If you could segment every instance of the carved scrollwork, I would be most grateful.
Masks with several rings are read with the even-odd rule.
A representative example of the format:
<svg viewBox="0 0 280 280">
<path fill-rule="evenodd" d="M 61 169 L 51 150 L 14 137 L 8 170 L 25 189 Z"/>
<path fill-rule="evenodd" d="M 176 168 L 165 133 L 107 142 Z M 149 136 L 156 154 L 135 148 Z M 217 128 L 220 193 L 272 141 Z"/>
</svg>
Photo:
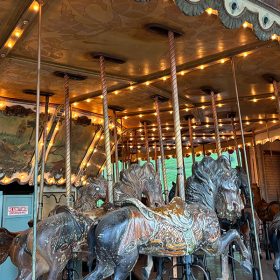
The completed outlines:
<svg viewBox="0 0 280 280">
<path fill-rule="evenodd" d="M 211 8 L 218 11 L 218 15 L 223 24 L 228 28 L 239 28 L 245 21 L 251 23 L 253 26 L 253 30 L 258 38 L 261 40 L 269 40 L 273 34 L 280 35 L 280 13 L 275 9 L 259 1 L 253 0 L 223 0 L 219 1 L 209 0 L 175 0 L 176 5 L 188 16 L 196 16 L 202 14 L 206 9 Z"/>
</svg>

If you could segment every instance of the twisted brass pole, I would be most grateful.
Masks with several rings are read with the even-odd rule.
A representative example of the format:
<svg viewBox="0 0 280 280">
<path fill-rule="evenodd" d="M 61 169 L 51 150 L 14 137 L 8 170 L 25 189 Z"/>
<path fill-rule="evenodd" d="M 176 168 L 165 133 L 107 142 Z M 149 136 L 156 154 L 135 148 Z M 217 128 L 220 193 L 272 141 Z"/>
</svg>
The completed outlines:
<svg viewBox="0 0 280 280">
<path fill-rule="evenodd" d="M 191 119 L 189 116 L 188 120 L 189 136 L 189 140 L 191 147 L 192 157 L 192 161 L 194 165 L 195 162 L 195 153 L 194 149 L 193 136 L 193 132 Z"/>
<path fill-rule="evenodd" d="M 166 204 L 169 202 L 168 195 L 169 194 L 168 187 L 166 170 L 165 157 L 164 147 L 163 142 L 162 130 L 160 114 L 159 106 L 158 101 L 158 97 L 155 97 L 155 104 L 157 120 L 158 129 L 159 143 L 160 147 L 161 163 L 162 172 L 163 178 L 164 192 L 165 196 L 165 200 Z"/>
<path fill-rule="evenodd" d="M 70 106 L 69 85 L 69 76 L 65 73 L 64 78 L 65 104 L 65 151 L 66 155 L 65 160 L 65 169 L 66 189 L 66 198 L 67 206 L 71 207 L 73 206 L 73 202 L 71 194 L 71 144 L 70 140 L 71 134 L 70 136 L 71 130 L 71 125 Z"/>
<path fill-rule="evenodd" d="M 215 98 L 215 94 L 212 90 L 211 92 L 211 98 L 212 110 L 214 122 L 215 134 L 216 147 L 218 156 L 221 156 L 222 154 L 221 144 L 219 132 L 218 121 L 216 107 Z"/>
<path fill-rule="evenodd" d="M 34 189 L 33 212 L 33 223 L 34 221 L 33 230 L 33 236 L 32 257 L 32 280 L 36 280 L 36 258 L 37 236 L 37 222 L 38 200 L 38 162 L 39 154 L 38 156 L 39 137 L 40 115 L 40 86 L 41 64 L 41 35 L 42 13 L 42 5 L 41 1 L 38 1 L 39 8 L 38 25 L 38 48 L 37 59 L 38 57 L 37 64 L 37 78 L 36 101 L 36 118 L 35 141 L 35 156 L 34 179 Z"/>
<path fill-rule="evenodd" d="M 259 238 L 257 232 L 256 224 L 255 219 L 255 215 L 253 199 L 251 187 L 251 182 L 250 178 L 248 162 L 247 158 L 245 141 L 243 125 L 239 99 L 238 87 L 237 85 L 236 72 L 235 67 L 234 58 L 231 58 L 231 62 L 233 78 L 235 90 L 237 104 L 238 110 L 239 120 L 241 132 L 242 143 L 244 151 L 244 157 L 245 165 L 247 176 L 248 186 L 250 201 L 251 211 L 253 222 L 253 229 L 255 240 L 255 242 L 257 253 L 258 264 L 260 272 L 260 279 L 263 280 L 262 266 L 261 263 L 260 257 Z"/>
<path fill-rule="evenodd" d="M 172 31 L 168 31 L 170 61 L 171 71 L 172 96 L 173 114 L 174 125 L 175 137 L 176 152 L 177 166 L 177 178 L 180 198 L 181 197 L 184 201 L 185 199 L 184 177 L 183 168 L 184 164 L 183 164 L 182 141 L 181 134 L 180 119 L 179 106 L 178 91 L 177 82 L 176 63 L 175 42 L 174 38 L 174 34 Z"/>
<path fill-rule="evenodd" d="M 115 168 L 116 178 L 116 182 L 120 181 L 119 180 L 119 167 L 118 160 L 119 162 L 118 155 L 118 141 L 117 126 L 118 122 L 117 124 L 117 118 L 116 113 L 117 112 L 113 111 L 113 115 L 114 129 L 114 138 L 115 154 Z"/>
<path fill-rule="evenodd" d="M 106 164 L 107 177 L 108 185 L 108 201 L 113 204 L 113 185 L 112 172 L 111 153 L 110 136 L 109 123 L 108 110 L 107 89 L 106 79 L 105 74 L 104 57 L 100 55 L 100 73 L 102 88 L 103 103 L 104 129 L 105 144 Z"/>
<path fill-rule="evenodd" d="M 148 123 L 144 122 L 144 127 L 145 141 L 146 157 L 147 162 L 150 162 L 149 149 L 148 133 L 147 128 L 147 124 Z"/>
<path fill-rule="evenodd" d="M 157 173 L 159 174 L 160 172 L 159 173 L 158 163 L 157 148 L 157 143 L 155 140 L 154 145 L 154 154 L 155 168 Z"/>
</svg>

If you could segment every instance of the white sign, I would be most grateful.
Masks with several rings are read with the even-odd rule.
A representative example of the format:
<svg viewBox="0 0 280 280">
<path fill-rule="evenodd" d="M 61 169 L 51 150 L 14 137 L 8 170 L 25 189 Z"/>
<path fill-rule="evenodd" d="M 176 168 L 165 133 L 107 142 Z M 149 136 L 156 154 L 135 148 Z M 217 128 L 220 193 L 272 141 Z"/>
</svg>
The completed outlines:
<svg viewBox="0 0 280 280">
<path fill-rule="evenodd" d="M 8 216 L 13 216 L 28 215 L 28 206 L 9 206 L 8 209 Z"/>
</svg>

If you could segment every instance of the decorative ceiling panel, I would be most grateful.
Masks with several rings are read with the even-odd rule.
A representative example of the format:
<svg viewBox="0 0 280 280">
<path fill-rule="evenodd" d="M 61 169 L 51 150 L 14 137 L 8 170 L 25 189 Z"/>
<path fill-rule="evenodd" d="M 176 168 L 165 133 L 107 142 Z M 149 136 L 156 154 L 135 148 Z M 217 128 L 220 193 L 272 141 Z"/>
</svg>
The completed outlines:
<svg viewBox="0 0 280 280">
<path fill-rule="evenodd" d="M 125 59 L 127 63 L 119 64 L 106 63 L 106 68 L 109 73 L 136 77 L 150 74 L 165 69 L 169 67 L 167 38 L 146 30 L 145 25 L 149 23 L 159 23 L 176 28 L 183 31 L 185 35 L 177 39 L 178 59 L 178 64 L 193 60 L 231 48 L 250 43 L 256 40 L 252 32 L 242 29 L 225 31 L 218 18 L 209 16 L 206 13 L 198 17 L 185 17 L 172 1 L 152 1 L 144 5 L 130 0 L 120 0 L 116 1 L 104 0 L 65 0 L 61 1 L 49 1 L 43 16 L 42 43 L 42 56 L 45 60 L 88 69 L 93 69 L 99 71 L 98 61 L 91 59 L 90 52 L 102 52 Z M 36 59 L 37 39 L 37 27 L 35 23 L 30 31 L 18 44 L 12 53 Z"/>
</svg>

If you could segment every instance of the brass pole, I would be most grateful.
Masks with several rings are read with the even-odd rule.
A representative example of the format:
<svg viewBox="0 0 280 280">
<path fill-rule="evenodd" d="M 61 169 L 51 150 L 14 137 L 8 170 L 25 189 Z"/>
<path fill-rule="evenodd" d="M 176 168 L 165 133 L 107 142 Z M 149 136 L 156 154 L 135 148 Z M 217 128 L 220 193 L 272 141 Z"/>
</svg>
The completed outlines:
<svg viewBox="0 0 280 280">
<path fill-rule="evenodd" d="M 221 144 L 219 132 L 218 121 L 216 107 L 215 99 L 215 95 L 214 91 L 211 91 L 211 96 L 212 110 L 214 122 L 215 134 L 216 147 L 218 156 L 221 156 L 222 154 Z"/>
<path fill-rule="evenodd" d="M 258 264 L 260 272 L 260 279 L 263 280 L 262 266 L 261 264 L 260 255 L 259 240 L 256 227 L 255 216 L 254 206 L 253 202 L 253 198 L 251 188 L 251 183 L 248 164 L 245 141 L 241 111 L 240 106 L 238 89 L 236 76 L 236 72 L 235 67 L 234 58 L 231 58 L 231 62 L 233 78 L 236 96 L 237 105 L 238 109 L 239 120 L 241 132 L 242 143 L 244 151 L 244 158 L 247 176 L 248 185 L 250 200 L 251 211 L 253 222 L 253 229 L 255 240 L 255 242 L 257 253 Z"/>
<path fill-rule="evenodd" d="M 73 204 L 71 193 L 71 145 L 70 141 L 71 126 L 70 122 L 71 120 L 70 111 L 70 107 L 69 86 L 69 77 L 66 73 L 64 76 L 65 84 L 64 82 L 65 98 L 65 151 L 66 155 L 65 160 L 65 169 L 66 189 L 66 198 L 67 206 L 72 208 Z"/>
<path fill-rule="evenodd" d="M 41 64 L 41 35 L 42 13 L 42 5 L 41 1 L 38 1 L 39 8 L 38 25 L 38 51 L 37 56 L 38 54 L 37 67 L 37 79 L 36 102 L 36 118 L 35 141 L 35 157 L 34 180 L 34 189 L 33 212 L 33 237 L 32 258 L 32 280 L 36 280 L 36 257 L 37 235 L 37 222 L 38 200 L 38 159 L 39 137 L 40 115 L 40 86 Z"/>
<path fill-rule="evenodd" d="M 48 118 L 48 110 L 49 100 L 49 96 L 46 96 L 45 101 L 45 114 L 44 119 L 43 138 L 42 156 L 41 159 L 41 178 L 40 182 L 39 201 L 39 205 L 38 220 L 41 220 L 42 218 L 43 206 L 43 200 L 44 182 L 45 164 L 46 158 L 47 138 L 48 132 L 47 134 Z"/>
<path fill-rule="evenodd" d="M 231 116 L 231 121 L 232 129 L 234 136 L 235 151 L 236 151 L 238 165 L 239 167 L 243 166 L 241 164 L 241 161 L 239 151 L 237 138 L 236 129 L 235 127 L 234 120 L 233 116 Z"/>
<path fill-rule="evenodd" d="M 162 128 L 161 123 L 160 113 L 158 101 L 158 97 L 155 97 L 155 104 L 157 120 L 158 131 L 159 143 L 160 147 L 161 163 L 162 172 L 164 189 L 165 199 L 166 204 L 169 202 L 168 195 L 169 194 L 168 187 L 166 170 L 165 157 L 164 147 L 163 142 Z"/>
<path fill-rule="evenodd" d="M 104 57 L 100 56 L 99 60 L 100 64 L 100 74 L 102 87 L 103 105 L 103 119 L 105 143 L 106 165 L 107 176 L 108 186 L 108 201 L 113 204 L 113 182 L 112 173 L 111 152 L 110 136 L 109 123 L 108 109 L 107 90 L 107 86 L 105 74 Z"/>
<path fill-rule="evenodd" d="M 116 176 L 115 177 L 117 183 L 119 180 L 119 165 L 118 160 L 119 162 L 118 155 L 118 141 L 117 126 L 118 122 L 117 124 L 117 116 L 115 111 L 113 111 L 113 115 L 114 129 L 114 138 L 115 154 L 115 172 Z"/>
<path fill-rule="evenodd" d="M 147 124 L 148 123 L 144 122 L 144 126 L 145 140 L 146 157 L 147 162 L 150 162 L 149 151 L 149 144 L 148 137 Z"/>
<path fill-rule="evenodd" d="M 154 145 L 154 154 L 155 168 L 157 173 L 159 173 L 158 165 L 157 164 L 158 160 L 157 155 L 157 143 L 155 140 Z"/>
<path fill-rule="evenodd" d="M 172 96 L 173 114 L 174 123 L 175 139 L 176 150 L 177 168 L 177 179 L 180 197 L 185 201 L 185 192 L 184 181 L 183 164 L 182 141 L 181 135 L 180 118 L 179 108 L 178 91 L 177 81 L 176 64 L 175 42 L 174 35 L 173 31 L 168 31 L 169 47 L 170 60 L 171 72 Z"/>
<path fill-rule="evenodd" d="M 194 149 L 193 136 L 193 131 L 192 126 L 191 117 L 188 117 L 188 121 L 189 135 L 189 140 L 191 147 L 192 157 L 192 161 L 194 165 L 195 162 L 195 153 Z"/>
</svg>

